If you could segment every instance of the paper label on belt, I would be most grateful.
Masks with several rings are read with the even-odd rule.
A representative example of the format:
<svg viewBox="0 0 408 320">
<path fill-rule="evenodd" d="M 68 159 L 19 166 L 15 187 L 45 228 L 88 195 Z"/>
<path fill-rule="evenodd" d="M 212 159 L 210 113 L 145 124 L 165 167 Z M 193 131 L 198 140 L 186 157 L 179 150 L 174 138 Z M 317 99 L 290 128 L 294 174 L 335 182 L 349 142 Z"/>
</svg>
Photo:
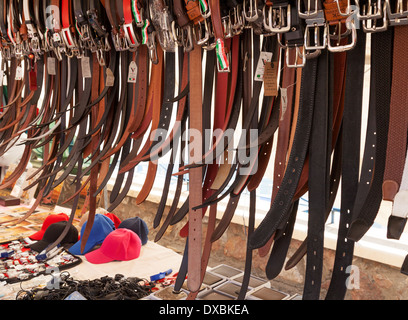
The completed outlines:
<svg viewBox="0 0 408 320">
<path fill-rule="evenodd" d="M 260 56 L 259 58 L 254 80 L 257 81 L 264 81 L 265 65 L 268 63 L 272 61 L 273 53 L 271 52 L 266 52 L 262 51 L 261 53 L 260 51 Z"/>
<path fill-rule="evenodd" d="M 23 68 L 20 66 L 18 66 L 16 70 L 16 73 L 15 80 L 22 80 L 23 76 Z"/>
<path fill-rule="evenodd" d="M 109 68 L 107 68 L 106 71 L 106 80 L 105 85 L 108 87 L 112 87 L 114 85 L 115 77 L 111 69 Z"/>
<path fill-rule="evenodd" d="M 128 83 L 136 83 L 137 75 L 138 70 L 137 65 L 135 61 L 132 61 L 129 66 L 128 77 Z"/>
<path fill-rule="evenodd" d="M 281 96 L 281 116 L 280 120 L 283 120 L 284 117 L 287 109 L 288 104 L 287 93 L 287 88 L 280 88 Z"/>
<path fill-rule="evenodd" d="M 48 57 L 47 60 L 47 71 L 49 75 L 56 75 L 56 59 L 52 57 Z"/>
<path fill-rule="evenodd" d="M 272 63 L 267 63 L 265 66 L 264 81 L 264 96 L 278 96 L 278 85 L 277 81 L 278 75 L 278 62 L 270 62 Z"/>
<path fill-rule="evenodd" d="M 85 56 L 81 59 L 81 63 L 82 75 L 84 78 L 91 78 L 92 76 L 91 72 L 90 59 L 90 58 Z"/>
</svg>

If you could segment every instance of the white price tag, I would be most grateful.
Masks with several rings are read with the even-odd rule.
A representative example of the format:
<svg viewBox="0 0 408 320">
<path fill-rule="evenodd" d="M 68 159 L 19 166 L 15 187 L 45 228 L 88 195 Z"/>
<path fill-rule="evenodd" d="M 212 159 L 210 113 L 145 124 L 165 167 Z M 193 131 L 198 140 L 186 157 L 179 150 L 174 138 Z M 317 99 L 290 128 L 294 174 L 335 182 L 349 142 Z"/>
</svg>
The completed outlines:
<svg viewBox="0 0 408 320">
<path fill-rule="evenodd" d="M 137 75 L 138 70 L 137 65 L 135 61 L 132 61 L 129 66 L 128 77 L 128 83 L 136 83 Z"/>
<path fill-rule="evenodd" d="M 255 75 L 255 81 L 262 81 L 264 80 L 264 76 L 265 68 L 266 63 L 268 63 L 272 61 L 273 53 L 271 52 L 266 52 L 262 51 L 260 54 L 259 58 Z"/>
</svg>

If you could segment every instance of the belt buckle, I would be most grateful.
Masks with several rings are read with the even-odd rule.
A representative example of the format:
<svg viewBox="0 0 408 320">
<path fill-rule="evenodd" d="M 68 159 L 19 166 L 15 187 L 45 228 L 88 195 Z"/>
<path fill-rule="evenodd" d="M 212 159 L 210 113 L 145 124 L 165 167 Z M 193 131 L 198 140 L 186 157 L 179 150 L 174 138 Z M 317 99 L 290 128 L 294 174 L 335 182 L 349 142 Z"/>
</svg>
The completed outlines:
<svg viewBox="0 0 408 320">
<path fill-rule="evenodd" d="M 173 41 L 179 46 L 183 46 L 183 34 L 182 27 L 181 27 L 177 24 L 175 20 L 173 20 L 171 24 L 171 33 Z"/>
<path fill-rule="evenodd" d="M 305 11 L 302 11 L 301 4 L 302 1 L 299 0 L 297 3 L 297 9 L 299 17 L 303 19 L 309 19 L 314 18 L 319 14 L 318 3 L 319 0 L 315 0 L 315 3 L 314 8 L 316 8 L 312 10 L 311 7 L 311 1 L 313 0 L 308 0 L 308 4 L 306 9 L 305 7 Z"/>
<path fill-rule="evenodd" d="M 353 9 L 352 5 L 350 0 L 347 0 L 347 4 L 345 12 L 343 12 L 339 2 L 341 0 L 334 0 L 337 6 L 338 12 L 341 16 L 348 17 L 354 14 L 356 10 L 356 8 Z M 367 0 L 370 2 L 371 2 L 371 0 Z"/>
<path fill-rule="evenodd" d="M 203 22 L 199 21 L 198 23 L 194 25 L 193 32 L 197 45 L 202 46 L 206 44 L 210 39 L 210 29 L 208 25 L 208 19 L 204 19 Z"/>
<path fill-rule="evenodd" d="M 35 54 L 41 54 L 41 49 L 40 40 L 37 36 L 33 36 L 31 39 L 30 43 L 31 51 Z"/>
<path fill-rule="evenodd" d="M 346 24 L 347 30 L 343 35 L 341 31 L 342 23 L 340 20 L 335 27 L 336 29 L 335 34 L 332 35 L 330 32 L 330 26 L 328 23 L 326 27 L 327 29 L 327 39 L 328 37 L 327 44 L 328 50 L 331 52 L 342 52 L 350 50 L 354 48 L 357 42 L 357 30 L 354 21 L 352 21 Z M 347 44 L 341 46 L 340 42 L 346 35 L 348 38 L 351 33 L 351 41 Z M 336 45 L 332 44 L 332 39 L 338 40 Z M 351 29 L 350 27 L 351 24 Z"/>
<path fill-rule="evenodd" d="M 304 46 L 307 51 L 320 50 L 324 50 L 327 46 L 327 32 L 326 23 L 323 10 L 319 10 L 318 14 L 314 18 L 310 18 L 306 19 L 305 34 L 305 39 Z M 321 32 L 323 28 L 323 33 Z M 313 45 L 312 43 L 311 39 L 313 41 Z"/>
<path fill-rule="evenodd" d="M 112 33 L 112 41 L 116 50 L 117 51 L 119 52 L 128 50 L 129 49 L 128 44 L 128 42 L 125 36 L 122 36 L 118 33 Z"/>
<path fill-rule="evenodd" d="M 230 10 L 230 16 L 231 28 L 234 35 L 237 35 L 241 33 L 244 28 L 244 19 L 242 5 L 240 4 Z"/>
<path fill-rule="evenodd" d="M 12 56 L 11 48 L 8 46 L 3 46 L 2 49 L 2 56 L 3 56 L 5 60 L 10 60 Z"/>
<path fill-rule="evenodd" d="M 185 52 L 189 52 L 193 50 L 194 46 L 193 37 L 193 33 L 191 25 L 186 26 L 188 27 L 182 28 L 182 35 L 181 39 L 182 41 L 182 45 L 185 51 Z"/>
<path fill-rule="evenodd" d="M 85 24 L 80 27 L 81 32 L 80 33 L 80 38 L 83 43 L 85 43 L 90 40 L 91 34 L 90 28 L 88 24 Z"/>
<path fill-rule="evenodd" d="M 66 47 L 70 49 L 73 49 L 77 47 L 76 39 L 74 38 L 70 29 L 71 28 L 63 28 L 60 34 L 64 42 Z"/>
<path fill-rule="evenodd" d="M 243 3 L 243 12 L 245 20 L 249 22 L 254 22 L 259 19 L 259 15 L 258 8 L 257 0 L 244 0 Z M 247 2 L 249 1 L 249 6 L 247 6 Z M 248 7 L 248 11 L 247 9 Z"/>
<path fill-rule="evenodd" d="M 155 36 L 156 31 L 153 31 L 148 37 L 147 41 L 147 45 L 149 53 L 149 56 L 153 64 L 157 64 L 159 62 L 158 59 L 156 43 Z"/>
<path fill-rule="evenodd" d="M 276 8 L 269 6 L 268 11 L 268 18 L 266 23 L 266 18 L 264 13 L 264 26 L 267 31 L 274 33 L 284 33 L 289 31 L 291 27 L 291 5 L 289 4 L 286 6 L 280 6 Z M 264 10 L 265 8 L 267 6 L 264 6 Z"/>
<path fill-rule="evenodd" d="M 286 46 L 285 56 L 286 60 L 286 66 L 289 68 L 303 68 L 306 64 L 306 50 L 304 46 L 301 47 L 297 45 L 293 46 Z M 293 64 L 290 60 L 290 53 L 289 55 L 290 50 L 296 50 L 296 57 L 294 62 Z M 301 62 L 299 62 L 299 58 L 301 58 Z"/>
<path fill-rule="evenodd" d="M 232 31 L 232 29 L 231 20 L 229 15 L 222 17 L 221 20 L 223 28 L 224 33 L 224 37 L 225 39 L 232 38 L 234 35 Z"/>
<path fill-rule="evenodd" d="M 380 0 L 375 4 L 371 4 L 371 0 L 368 0 L 368 6 L 363 6 L 364 13 L 358 18 L 362 20 L 363 30 L 368 33 L 381 32 L 387 30 L 388 26 L 387 9 L 386 4 L 382 5 Z M 377 21 L 382 20 L 382 24 L 377 26 Z"/>
<path fill-rule="evenodd" d="M 174 51 L 174 50 L 176 46 L 175 42 L 173 41 L 171 27 L 170 15 L 168 7 L 163 8 L 163 14 L 161 15 L 160 24 L 161 29 L 160 32 L 162 36 L 163 40 L 163 49 L 169 51 Z"/>
<path fill-rule="evenodd" d="M 394 13 L 389 2 L 389 0 L 385 0 L 386 11 L 387 11 L 389 25 L 393 26 L 398 25 L 404 25 L 408 24 L 408 1 L 406 0 L 397 0 L 395 11 Z"/>
<path fill-rule="evenodd" d="M 136 51 L 140 44 L 140 41 L 135 31 L 133 23 L 128 23 L 130 24 L 124 24 L 122 27 L 122 28 L 124 32 L 128 47 L 130 51 Z"/>
</svg>

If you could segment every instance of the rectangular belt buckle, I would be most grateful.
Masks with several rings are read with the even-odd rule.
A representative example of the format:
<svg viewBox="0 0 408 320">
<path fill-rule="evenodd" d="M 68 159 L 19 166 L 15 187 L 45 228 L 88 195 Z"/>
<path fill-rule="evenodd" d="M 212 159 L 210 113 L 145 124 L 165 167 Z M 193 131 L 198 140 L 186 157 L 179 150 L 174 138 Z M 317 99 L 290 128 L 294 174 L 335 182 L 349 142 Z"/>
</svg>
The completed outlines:
<svg viewBox="0 0 408 320">
<path fill-rule="evenodd" d="M 258 20 L 259 18 L 258 5 L 257 0 L 244 0 L 243 3 L 243 11 L 245 20 L 249 22 L 254 22 Z M 249 5 L 248 3 L 249 1 Z"/>
<path fill-rule="evenodd" d="M 198 22 L 198 23 L 194 25 L 193 31 L 197 45 L 201 46 L 206 44 L 210 39 L 210 33 L 208 25 L 207 19 L 204 19 L 204 22 Z"/>
<path fill-rule="evenodd" d="M 68 28 L 63 28 L 61 32 L 60 33 L 64 43 L 67 48 L 73 49 L 77 47 L 77 45 L 76 41 L 73 36 L 71 30 Z"/>
<path fill-rule="evenodd" d="M 311 19 L 316 17 L 319 13 L 318 2 L 320 0 L 315 0 L 314 3 L 314 9 L 312 9 L 311 2 L 313 0 L 308 0 L 307 5 L 307 7 L 303 9 L 305 11 L 302 11 L 301 5 L 302 1 L 299 1 L 297 2 L 297 6 L 298 16 L 303 19 Z"/>
<path fill-rule="evenodd" d="M 306 64 L 306 51 L 304 46 L 301 47 L 297 46 L 287 46 L 286 49 L 285 53 L 286 59 L 286 66 L 289 68 L 303 68 Z M 296 50 L 296 57 L 294 62 L 290 61 L 290 50 Z M 299 62 L 299 59 L 301 59 L 301 62 Z"/>
<path fill-rule="evenodd" d="M 124 31 L 125 37 L 127 41 L 128 47 L 130 51 L 136 51 L 140 44 L 140 42 L 136 33 L 134 29 L 133 23 L 128 23 L 130 24 L 125 24 L 122 26 Z"/>
<path fill-rule="evenodd" d="M 389 0 L 385 1 L 386 10 L 388 17 L 389 25 L 392 26 L 400 25 L 404 25 L 408 24 L 408 1 L 406 0 L 398 0 L 396 4 L 395 11 L 392 11 L 391 4 L 390 6 Z"/>
<path fill-rule="evenodd" d="M 344 33 L 342 33 L 342 23 L 340 20 L 337 25 L 334 25 L 335 33 L 333 34 L 330 33 L 330 28 L 333 27 L 329 24 L 326 25 L 327 31 L 327 38 L 328 38 L 327 42 L 328 50 L 332 52 L 342 52 L 347 51 L 352 49 L 356 46 L 357 42 L 357 32 L 356 27 L 354 21 L 350 21 L 349 23 L 346 23 L 347 31 Z M 341 40 L 346 37 L 351 38 L 347 44 L 341 44 Z M 332 45 L 335 40 L 336 44 Z"/>
<path fill-rule="evenodd" d="M 363 30 L 368 33 L 381 32 L 387 30 L 388 26 L 388 22 L 387 15 L 386 6 L 384 3 L 383 7 L 380 2 L 378 8 L 378 3 L 372 5 L 370 0 L 369 1 L 370 6 L 363 6 L 363 13 L 359 19 L 362 19 Z M 377 23 L 380 22 L 380 24 Z"/>
<path fill-rule="evenodd" d="M 305 40 L 304 44 L 307 51 L 314 50 L 324 50 L 327 46 L 327 31 L 325 19 L 323 10 L 319 10 L 318 14 L 313 18 L 306 19 L 305 34 Z"/>
<path fill-rule="evenodd" d="M 228 15 L 223 17 L 222 16 L 221 20 L 223 28 L 224 36 L 225 39 L 232 38 L 234 34 L 233 35 L 231 24 L 230 16 Z"/>
<path fill-rule="evenodd" d="M 286 6 L 281 6 L 274 8 L 273 6 L 269 6 L 268 10 L 267 21 L 266 18 L 266 14 L 264 14 L 264 27 L 267 31 L 275 33 L 284 33 L 290 31 L 291 25 L 291 5 L 289 4 Z M 265 9 L 266 5 L 264 8 Z"/>
<path fill-rule="evenodd" d="M 241 4 L 238 4 L 237 6 L 233 8 L 230 12 L 230 18 L 232 31 L 234 35 L 237 35 L 241 33 L 244 28 L 243 13 L 243 9 Z"/>
</svg>

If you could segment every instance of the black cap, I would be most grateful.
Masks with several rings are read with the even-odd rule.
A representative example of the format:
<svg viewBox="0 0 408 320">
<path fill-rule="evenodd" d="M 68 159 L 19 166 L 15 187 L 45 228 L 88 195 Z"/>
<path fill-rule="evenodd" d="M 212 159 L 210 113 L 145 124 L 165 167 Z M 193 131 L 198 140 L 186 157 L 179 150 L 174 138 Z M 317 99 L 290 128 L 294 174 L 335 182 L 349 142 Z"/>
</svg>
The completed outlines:
<svg viewBox="0 0 408 320">
<path fill-rule="evenodd" d="M 67 224 L 67 221 L 62 221 L 50 225 L 45 232 L 42 240 L 36 242 L 30 245 L 30 248 L 35 251 L 40 253 L 41 252 L 58 239 L 58 238 L 63 232 Z M 68 232 L 60 244 L 65 247 L 65 246 L 69 246 L 69 247 L 78 241 L 78 237 L 79 235 L 78 231 L 75 227 L 71 225 Z"/>
<path fill-rule="evenodd" d="M 120 228 L 124 228 L 129 229 L 135 232 L 139 237 L 141 239 L 142 245 L 145 245 L 148 241 L 148 235 L 149 231 L 146 223 L 141 218 L 137 217 L 133 217 L 125 220 L 118 226 L 118 230 Z"/>
</svg>

